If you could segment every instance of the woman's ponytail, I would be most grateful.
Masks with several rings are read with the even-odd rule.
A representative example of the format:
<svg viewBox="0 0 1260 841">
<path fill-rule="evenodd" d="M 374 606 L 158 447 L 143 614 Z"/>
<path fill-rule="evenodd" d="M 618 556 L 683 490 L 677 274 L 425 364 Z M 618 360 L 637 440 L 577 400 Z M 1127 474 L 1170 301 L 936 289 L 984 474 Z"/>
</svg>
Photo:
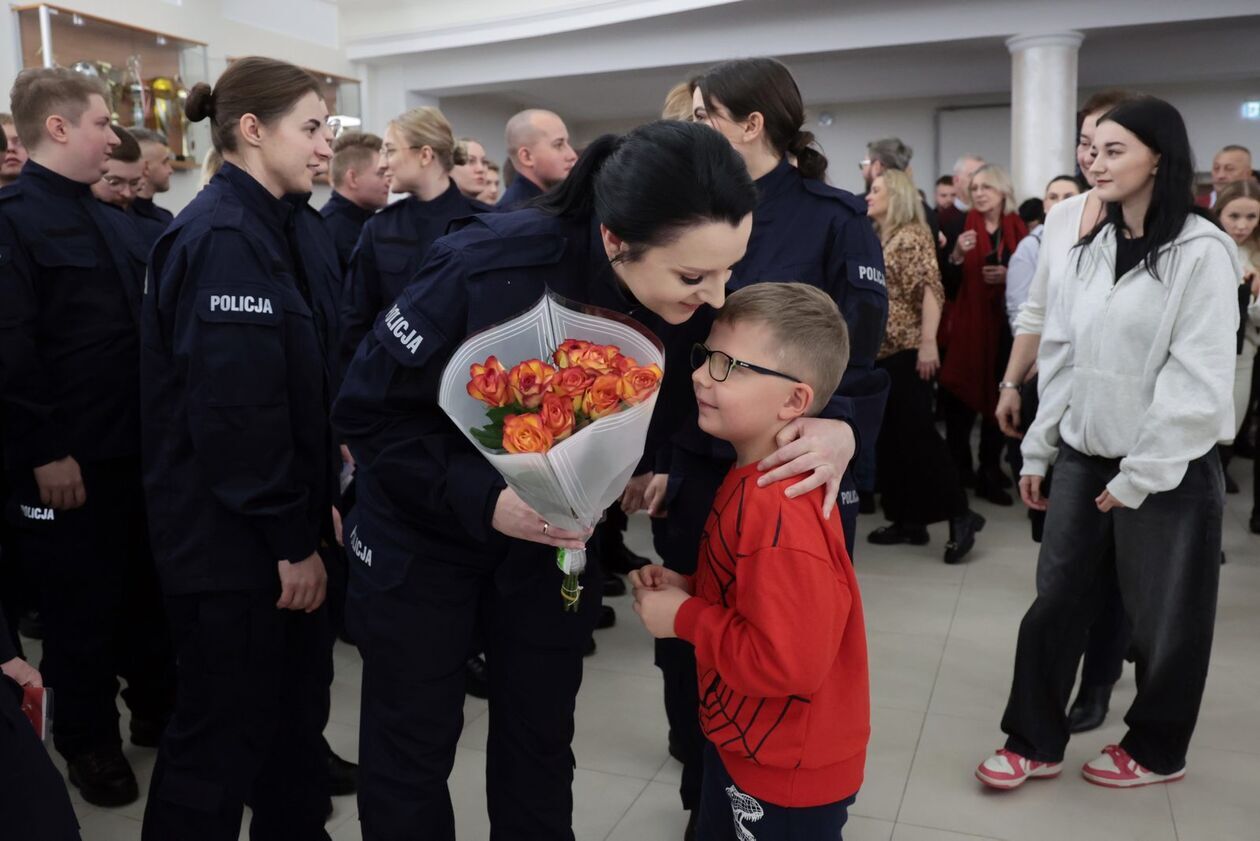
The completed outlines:
<svg viewBox="0 0 1260 841">
<path fill-rule="evenodd" d="M 788 153 L 795 157 L 797 167 L 803 177 L 818 180 L 825 180 L 828 164 L 828 160 L 816 146 L 816 139 L 812 132 L 799 130 L 789 143 L 787 149 Z"/>
<path fill-rule="evenodd" d="M 533 200 L 530 205 L 556 216 L 588 216 L 595 212 L 595 178 L 605 163 L 621 146 L 626 137 L 606 133 L 590 143 L 585 149 L 564 180 L 542 196 Z"/>
</svg>

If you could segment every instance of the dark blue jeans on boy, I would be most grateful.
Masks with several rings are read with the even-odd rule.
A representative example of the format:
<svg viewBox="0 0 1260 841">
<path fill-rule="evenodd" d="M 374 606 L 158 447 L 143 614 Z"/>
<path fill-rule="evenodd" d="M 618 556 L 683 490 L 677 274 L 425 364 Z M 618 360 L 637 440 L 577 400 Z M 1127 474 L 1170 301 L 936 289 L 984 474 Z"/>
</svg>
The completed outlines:
<svg viewBox="0 0 1260 841">
<path fill-rule="evenodd" d="M 856 794 L 834 803 L 813 807 L 784 807 L 761 801 L 739 789 L 726 771 L 715 747 L 710 743 L 704 748 L 704 768 L 700 809 L 696 841 L 841 841 L 843 828 L 847 821 L 849 808 L 856 801 Z"/>
</svg>

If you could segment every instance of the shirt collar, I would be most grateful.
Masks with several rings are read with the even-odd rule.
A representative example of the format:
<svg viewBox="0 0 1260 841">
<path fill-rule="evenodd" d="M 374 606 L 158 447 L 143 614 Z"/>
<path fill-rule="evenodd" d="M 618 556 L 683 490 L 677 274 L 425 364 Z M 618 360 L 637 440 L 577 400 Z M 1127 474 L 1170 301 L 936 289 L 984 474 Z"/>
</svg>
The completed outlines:
<svg viewBox="0 0 1260 841">
<path fill-rule="evenodd" d="M 68 178 L 52 170 L 37 163 L 33 160 L 28 160 L 22 170 L 20 177 L 37 181 L 46 189 L 56 195 L 69 198 L 91 197 L 91 185 Z"/>
<path fill-rule="evenodd" d="M 215 178 L 224 180 L 231 186 L 244 207 L 256 214 L 278 234 L 282 236 L 294 210 L 293 197 L 276 198 L 253 176 L 231 163 L 225 161 Z"/>
<path fill-rule="evenodd" d="M 373 216 L 375 212 L 374 210 L 363 208 L 334 190 L 328 202 L 334 205 L 335 210 L 348 216 L 357 221 L 365 221 Z"/>
</svg>

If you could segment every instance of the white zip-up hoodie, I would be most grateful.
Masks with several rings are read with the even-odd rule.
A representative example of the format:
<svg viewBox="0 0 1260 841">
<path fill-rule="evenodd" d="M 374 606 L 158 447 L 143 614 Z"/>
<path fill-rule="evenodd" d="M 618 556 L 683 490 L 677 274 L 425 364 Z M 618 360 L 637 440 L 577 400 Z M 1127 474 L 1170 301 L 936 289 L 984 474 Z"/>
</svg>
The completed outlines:
<svg viewBox="0 0 1260 841">
<path fill-rule="evenodd" d="M 1072 249 L 1057 295 L 1050 298 L 1038 355 L 1040 406 L 1022 445 L 1024 475 L 1044 476 L 1061 440 L 1082 454 L 1121 459 L 1119 473 L 1106 487 L 1126 507 L 1138 508 L 1150 494 L 1172 490 L 1180 484 L 1190 461 L 1205 455 L 1215 444 L 1233 439 L 1233 384 L 1239 312 L 1237 286 L 1241 271 L 1234 241 L 1204 218 L 1191 214 L 1177 239 L 1158 254 L 1158 280 L 1140 264 L 1115 281 L 1116 231 L 1108 224 L 1085 250 Z"/>
</svg>

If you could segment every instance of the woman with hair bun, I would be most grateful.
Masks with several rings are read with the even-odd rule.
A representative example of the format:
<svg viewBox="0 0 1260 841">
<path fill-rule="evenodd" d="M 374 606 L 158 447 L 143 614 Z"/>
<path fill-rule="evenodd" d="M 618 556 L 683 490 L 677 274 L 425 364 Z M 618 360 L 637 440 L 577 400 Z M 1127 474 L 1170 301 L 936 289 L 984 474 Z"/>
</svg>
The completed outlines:
<svg viewBox="0 0 1260 841">
<path fill-rule="evenodd" d="M 845 317 L 851 337 L 851 358 L 844 379 L 821 418 L 808 418 L 793 430 L 800 435 L 788 460 L 812 449 L 830 452 L 827 462 L 840 466 L 835 475 L 813 477 L 830 484 L 829 500 L 838 492 L 848 551 L 853 552 L 859 487 L 870 490 L 874 481 L 874 452 L 889 381 L 886 373 L 874 367 L 889 310 L 881 246 L 860 199 L 825 183 L 827 160 L 804 127 L 805 115 L 801 94 L 788 68 L 771 57 L 723 61 L 693 80 L 693 118 L 721 134 L 744 160 L 759 192 L 747 253 L 733 268 L 731 290 L 763 281 L 800 281 L 830 293 Z M 654 520 L 656 547 L 668 567 L 685 574 L 695 573 L 701 533 L 713 499 L 734 458 L 733 448 L 701 431 L 694 413 L 680 427 L 671 449 L 660 455 L 645 497 L 650 508 L 668 511 L 668 517 Z M 703 742 L 697 719 L 696 669 L 692 647 L 678 640 L 657 641 L 657 663 L 664 673 L 673 746 L 683 757 L 682 802 L 692 813 L 699 800 Z M 689 336 L 678 349 L 685 354 L 693 341 L 703 341 L 713 315 L 708 310 L 688 325 Z M 852 469 L 845 470 L 858 444 L 861 450 Z M 776 471 L 767 473 L 763 482 L 784 478 Z M 816 485 L 802 484 L 799 493 Z"/>
<path fill-rule="evenodd" d="M 144 841 L 237 839 L 245 804 L 252 808 L 251 837 L 327 841 L 328 762 L 321 738 L 331 672 L 324 601 L 327 576 L 318 548 L 335 540 L 332 510 L 338 461 L 328 418 L 335 361 L 337 265 L 328 242 L 318 242 L 299 206 L 333 154 L 320 82 L 294 65 L 255 56 L 232 62 L 213 88 L 201 83 L 190 92 L 185 113 L 194 122 L 208 119 L 222 166 L 158 241 L 152 253 L 149 280 L 142 306 L 141 389 L 145 485 L 152 543 L 177 653 L 179 697 L 159 748 L 144 819 Z"/>
</svg>

